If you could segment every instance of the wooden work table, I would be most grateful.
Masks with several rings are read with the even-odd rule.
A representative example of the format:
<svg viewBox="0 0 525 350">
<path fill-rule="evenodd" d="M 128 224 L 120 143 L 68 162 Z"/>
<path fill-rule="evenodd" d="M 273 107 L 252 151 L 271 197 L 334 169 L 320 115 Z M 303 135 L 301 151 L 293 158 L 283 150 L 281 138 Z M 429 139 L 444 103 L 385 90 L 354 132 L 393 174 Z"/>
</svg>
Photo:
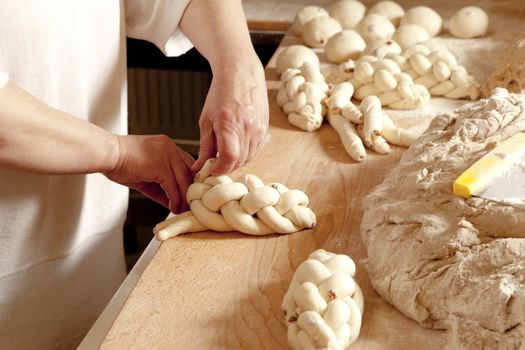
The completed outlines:
<svg viewBox="0 0 525 350">
<path fill-rule="evenodd" d="M 361 164 L 352 161 L 345 152 L 336 132 L 326 123 L 316 132 L 308 133 L 292 127 L 274 100 L 279 85 L 274 56 L 266 69 L 270 106 L 270 125 L 268 142 L 254 161 L 230 176 L 234 178 L 243 173 L 254 173 L 266 182 L 280 182 L 289 187 L 303 190 L 310 197 L 310 206 L 317 215 L 317 225 L 312 229 L 291 234 L 256 237 L 233 233 L 219 233 L 207 232 L 178 236 L 162 243 L 130 294 L 102 342 L 101 349 L 287 349 L 286 326 L 281 317 L 281 301 L 296 268 L 314 250 L 318 248 L 350 255 L 357 264 L 357 280 L 363 291 L 365 299 L 365 312 L 360 338 L 351 349 L 441 349 L 445 341 L 443 332 L 429 330 L 408 319 L 378 296 L 371 287 L 366 268 L 366 254 L 359 232 L 362 210 L 361 201 L 371 188 L 378 184 L 398 162 L 405 149 L 393 146 L 391 155 L 382 156 L 369 151 L 367 160 Z M 399 125 L 410 124 L 408 120 L 398 119 Z M 278 50 L 286 46 L 285 41 Z"/>
</svg>

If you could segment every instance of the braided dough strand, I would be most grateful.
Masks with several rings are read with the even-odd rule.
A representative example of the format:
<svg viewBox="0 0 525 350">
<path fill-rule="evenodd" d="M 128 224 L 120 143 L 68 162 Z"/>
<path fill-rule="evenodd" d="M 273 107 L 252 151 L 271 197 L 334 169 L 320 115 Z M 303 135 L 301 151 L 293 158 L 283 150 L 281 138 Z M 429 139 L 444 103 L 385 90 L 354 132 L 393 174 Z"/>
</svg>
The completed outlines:
<svg viewBox="0 0 525 350">
<path fill-rule="evenodd" d="M 315 226 L 316 216 L 311 209 L 307 207 L 309 203 L 308 197 L 302 191 L 290 189 L 281 184 L 275 183 L 266 185 L 257 176 L 249 174 L 243 175 L 236 182 L 227 176 L 212 176 L 210 170 L 214 160 L 213 159 L 206 162 L 201 170 L 195 177 L 194 182 L 188 189 L 186 198 L 190 206 L 190 211 L 181 214 L 170 218 L 155 226 L 154 232 L 158 240 L 165 240 L 182 233 L 203 231 L 208 229 L 221 232 L 228 231 L 236 231 L 253 235 L 262 235 L 274 233 L 290 233 Z"/>
<path fill-rule="evenodd" d="M 282 302 L 282 311 L 288 327 L 288 341 L 293 349 L 344 349 L 354 342 L 358 338 L 361 326 L 364 307 L 363 295 L 358 285 L 353 278 L 356 270 L 355 265 L 351 258 L 345 255 L 339 255 L 320 249 L 313 252 L 297 269 Z"/>
</svg>

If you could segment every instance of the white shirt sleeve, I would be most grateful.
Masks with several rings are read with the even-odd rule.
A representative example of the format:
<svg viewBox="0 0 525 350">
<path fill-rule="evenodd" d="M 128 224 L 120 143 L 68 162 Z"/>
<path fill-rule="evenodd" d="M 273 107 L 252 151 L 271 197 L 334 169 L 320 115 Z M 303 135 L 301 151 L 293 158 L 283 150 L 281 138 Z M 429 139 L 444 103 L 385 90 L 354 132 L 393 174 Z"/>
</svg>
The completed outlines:
<svg viewBox="0 0 525 350">
<path fill-rule="evenodd" d="M 9 80 L 9 76 L 4 72 L 0 71 L 0 89 L 3 88 L 8 81 Z"/>
<path fill-rule="evenodd" d="M 191 42 L 180 30 L 178 26 L 184 11 L 191 0 L 125 0 L 126 31 L 126 35 L 133 38 L 146 40 L 152 42 L 168 56 L 178 56 L 190 50 L 193 46 Z"/>
</svg>

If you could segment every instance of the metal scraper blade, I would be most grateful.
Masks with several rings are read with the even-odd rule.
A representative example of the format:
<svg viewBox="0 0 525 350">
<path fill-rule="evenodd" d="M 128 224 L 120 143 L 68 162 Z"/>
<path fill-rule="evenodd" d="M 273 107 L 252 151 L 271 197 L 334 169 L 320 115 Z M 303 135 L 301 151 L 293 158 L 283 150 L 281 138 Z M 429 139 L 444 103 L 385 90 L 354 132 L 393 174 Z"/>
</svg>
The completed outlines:
<svg viewBox="0 0 525 350">
<path fill-rule="evenodd" d="M 493 176 L 487 185 L 477 193 L 473 193 L 473 196 L 485 198 L 485 199 L 525 209 L 525 155 L 520 156 L 522 157 L 516 159 L 502 172 L 497 175 Z"/>
</svg>

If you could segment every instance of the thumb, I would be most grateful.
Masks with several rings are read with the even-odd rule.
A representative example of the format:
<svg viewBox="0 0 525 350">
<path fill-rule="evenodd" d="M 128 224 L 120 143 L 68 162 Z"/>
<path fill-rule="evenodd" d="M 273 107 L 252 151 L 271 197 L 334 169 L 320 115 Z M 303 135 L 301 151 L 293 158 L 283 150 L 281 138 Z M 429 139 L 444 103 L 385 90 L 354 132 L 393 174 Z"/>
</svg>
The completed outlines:
<svg viewBox="0 0 525 350">
<path fill-rule="evenodd" d="M 197 160 L 192 164 L 191 169 L 192 173 L 195 174 L 202 168 L 204 164 L 208 159 L 213 158 L 217 155 L 217 150 L 215 140 L 213 133 L 210 128 L 210 130 L 201 130 L 201 136 L 199 150 L 199 154 Z"/>
</svg>

